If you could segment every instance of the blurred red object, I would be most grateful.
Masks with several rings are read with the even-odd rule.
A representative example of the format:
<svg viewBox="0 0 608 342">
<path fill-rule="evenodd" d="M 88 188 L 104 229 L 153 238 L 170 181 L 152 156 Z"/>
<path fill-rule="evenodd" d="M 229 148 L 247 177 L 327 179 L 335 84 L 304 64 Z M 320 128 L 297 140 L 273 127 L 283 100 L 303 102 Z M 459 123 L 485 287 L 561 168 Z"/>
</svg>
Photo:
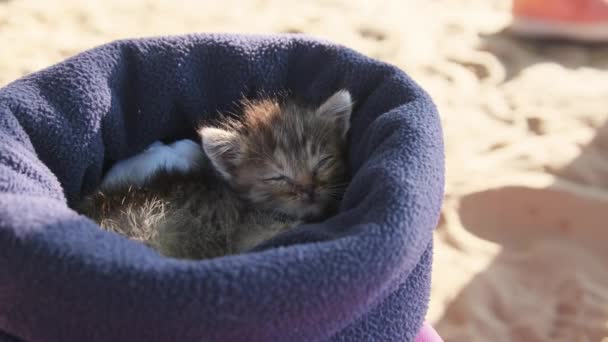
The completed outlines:
<svg viewBox="0 0 608 342">
<path fill-rule="evenodd" d="M 513 22 L 511 28 L 515 33 L 527 36 L 545 38 L 557 38 L 591 42 L 608 42 L 608 0 L 513 0 Z"/>
</svg>

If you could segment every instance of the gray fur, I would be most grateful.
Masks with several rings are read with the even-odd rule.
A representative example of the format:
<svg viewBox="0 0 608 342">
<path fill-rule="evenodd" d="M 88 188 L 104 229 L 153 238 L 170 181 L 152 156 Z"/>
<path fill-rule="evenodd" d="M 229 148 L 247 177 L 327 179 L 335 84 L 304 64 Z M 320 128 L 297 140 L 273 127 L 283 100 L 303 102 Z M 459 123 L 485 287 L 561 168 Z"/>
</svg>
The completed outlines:
<svg viewBox="0 0 608 342">
<path fill-rule="evenodd" d="M 210 162 L 190 174 L 161 171 L 149 179 L 143 186 L 136 188 L 126 184 L 100 189 L 82 202 L 81 210 L 107 230 L 116 232 L 148 245 L 165 255 L 178 258 L 202 259 L 243 252 L 276 235 L 305 221 L 322 220 L 336 209 L 347 180 L 345 131 L 348 127 L 352 105 L 349 93 L 341 90 L 316 109 L 296 104 L 290 100 L 281 101 L 269 99 L 246 103 L 241 120 L 227 120 L 219 127 L 203 127 L 199 130 L 203 148 Z"/>
</svg>

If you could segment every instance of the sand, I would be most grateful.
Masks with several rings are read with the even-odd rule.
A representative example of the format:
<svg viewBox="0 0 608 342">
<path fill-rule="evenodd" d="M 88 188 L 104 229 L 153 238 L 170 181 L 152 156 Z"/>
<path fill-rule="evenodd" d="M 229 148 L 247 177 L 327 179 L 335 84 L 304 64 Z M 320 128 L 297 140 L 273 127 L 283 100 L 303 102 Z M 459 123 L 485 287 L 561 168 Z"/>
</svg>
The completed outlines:
<svg viewBox="0 0 608 342">
<path fill-rule="evenodd" d="M 428 90 L 439 106 L 445 131 L 447 162 L 446 200 L 437 230 L 431 306 L 427 316 L 446 341 L 608 341 L 608 89 L 608 47 L 520 40 L 505 31 L 511 19 L 509 1 L 472 0 L 348 1 L 136 1 L 65 1 L 14 0 L 0 2 L 0 85 L 96 45 L 120 38 L 200 32 L 304 32 L 340 42 L 364 53 L 400 66 Z"/>
</svg>

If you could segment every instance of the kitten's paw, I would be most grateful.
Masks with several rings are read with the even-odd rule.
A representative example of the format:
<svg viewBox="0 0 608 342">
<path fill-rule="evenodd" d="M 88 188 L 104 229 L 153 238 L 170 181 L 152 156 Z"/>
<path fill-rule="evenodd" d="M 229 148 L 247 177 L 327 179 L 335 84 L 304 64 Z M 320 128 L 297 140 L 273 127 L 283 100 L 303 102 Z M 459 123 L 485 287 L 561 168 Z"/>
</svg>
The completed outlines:
<svg viewBox="0 0 608 342">
<path fill-rule="evenodd" d="M 146 149 L 147 150 L 151 149 L 155 147 L 159 147 L 164 146 L 166 145 L 161 141 L 156 140 L 156 141 L 150 144 Z"/>
<path fill-rule="evenodd" d="M 193 141 L 191 140 L 185 139 L 174 142 L 170 146 L 174 152 L 171 161 L 170 159 L 171 164 L 166 167 L 171 170 L 175 170 L 186 173 L 196 168 L 200 167 L 204 159 L 204 154 L 201 146 Z"/>
<path fill-rule="evenodd" d="M 203 156 L 202 148 L 191 140 L 181 140 L 165 146 L 162 142 L 156 142 L 150 145 L 147 149 L 140 153 L 127 159 L 118 162 L 109 170 L 102 182 L 102 187 L 108 187 L 121 184 L 128 184 L 138 186 L 142 185 L 152 176 L 161 170 L 174 171 L 185 173 L 189 172 L 198 167 L 203 160 Z"/>
<path fill-rule="evenodd" d="M 200 164 L 204 159 L 204 154 L 201 145 L 191 140 L 185 139 L 174 142 L 170 145 L 174 150 L 178 156 L 182 157 L 182 162 L 186 164 L 193 164 L 189 167 L 196 166 L 200 166 Z"/>
<path fill-rule="evenodd" d="M 171 148 L 159 142 L 155 142 L 149 146 L 142 152 L 131 157 L 120 161 L 113 165 L 111 169 L 106 174 L 102 182 L 102 187 L 108 187 L 125 184 L 140 186 L 152 175 L 160 169 L 165 163 L 167 158 L 169 158 L 171 153 Z"/>
</svg>

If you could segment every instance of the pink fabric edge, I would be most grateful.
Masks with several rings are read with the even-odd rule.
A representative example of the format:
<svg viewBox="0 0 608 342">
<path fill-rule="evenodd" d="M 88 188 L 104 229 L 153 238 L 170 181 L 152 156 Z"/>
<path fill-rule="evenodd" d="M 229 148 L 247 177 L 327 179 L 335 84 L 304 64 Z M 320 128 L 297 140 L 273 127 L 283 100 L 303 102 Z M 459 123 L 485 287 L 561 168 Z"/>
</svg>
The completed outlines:
<svg viewBox="0 0 608 342">
<path fill-rule="evenodd" d="M 443 342 L 442 338 L 440 337 L 436 331 L 428 322 L 424 322 L 424 323 L 421 329 L 415 339 L 415 342 Z"/>
</svg>

